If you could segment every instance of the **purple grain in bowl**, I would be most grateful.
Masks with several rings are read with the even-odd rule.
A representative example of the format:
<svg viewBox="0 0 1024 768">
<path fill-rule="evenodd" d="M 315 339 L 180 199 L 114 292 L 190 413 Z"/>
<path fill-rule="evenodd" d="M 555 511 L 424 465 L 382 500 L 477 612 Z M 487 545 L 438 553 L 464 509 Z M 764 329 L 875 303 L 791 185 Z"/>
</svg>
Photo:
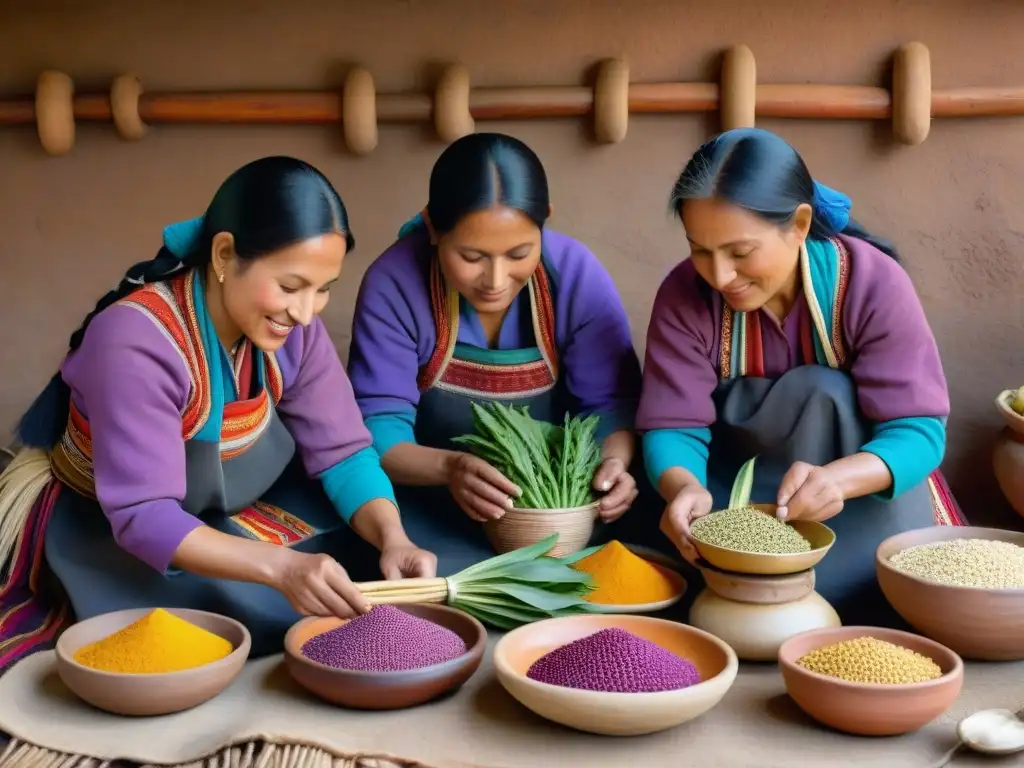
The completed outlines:
<svg viewBox="0 0 1024 768">
<path fill-rule="evenodd" d="M 334 629 L 309 639 L 301 648 L 302 655 L 312 661 L 338 669 L 372 672 L 389 672 L 416 669 L 450 661 L 467 653 L 466 643 L 456 633 L 431 621 L 414 616 L 392 606 L 382 604 Z"/>
<path fill-rule="evenodd" d="M 646 693 L 679 690 L 701 682 L 700 674 L 692 663 L 650 641 L 619 628 L 608 628 L 562 646 L 550 652 L 532 664 L 527 673 L 528 678 L 547 684 L 578 689 L 603 692 Z"/>
</svg>

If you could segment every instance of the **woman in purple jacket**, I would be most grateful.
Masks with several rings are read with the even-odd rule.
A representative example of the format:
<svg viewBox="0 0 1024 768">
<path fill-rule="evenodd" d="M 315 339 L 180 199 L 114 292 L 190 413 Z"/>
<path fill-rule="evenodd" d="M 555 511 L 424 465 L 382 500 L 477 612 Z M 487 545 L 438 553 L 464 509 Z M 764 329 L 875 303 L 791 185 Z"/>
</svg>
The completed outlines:
<svg viewBox="0 0 1024 768">
<path fill-rule="evenodd" d="M 661 528 L 691 560 L 695 556 L 688 533 L 693 520 L 727 505 L 731 484 L 742 463 L 757 455 L 753 501 L 778 503 L 780 518 L 826 521 L 837 532 L 836 544 L 816 569 L 817 590 L 834 605 L 845 623 L 876 623 L 889 614 L 875 580 L 874 551 L 885 537 L 912 528 L 963 523 L 938 470 L 944 454 L 949 400 L 938 348 L 909 276 L 898 263 L 895 248 L 867 233 L 850 216 L 850 199 L 815 182 L 797 152 L 781 138 L 764 130 L 742 129 L 725 132 L 699 149 L 686 166 L 673 189 L 672 206 L 685 228 L 691 256 L 670 272 L 658 291 L 650 323 L 638 424 L 650 477 L 667 504 Z"/>
<path fill-rule="evenodd" d="M 254 655 L 277 651 L 289 626 L 303 614 L 349 616 L 369 609 L 339 561 L 375 576 L 374 559 L 386 577 L 433 576 L 437 561 L 410 541 L 400 521 L 391 484 L 383 471 L 337 354 L 319 317 L 353 242 L 343 201 L 322 173 L 299 160 L 271 156 L 243 166 L 223 183 L 202 217 L 167 227 L 158 256 L 131 268 L 116 289 L 104 296 L 74 335 L 60 370 L 20 423 L 19 439 L 26 447 L 0 480 L 0 543 L 13 542 L 0 556 L 10 576 L 0 591 L 0 668 L 49 640 L 63 618 L 63 601 L 45 591 L 44 569 L 54 576 L 78 620 L 116 609 L 158 606 L 198 608 L 236 617 L 250 628 Z"/>
<path fill-rule="evenodd" d="M 607 270 L 584 244 L 547 226 L 552 211 L 545 171 L 538 157 L 524 143 L 503 134 L 476 133 L 454 142 L 441 154 L 431 173 L 427 208 L 400 231 L 399 239 L 372 264 L 363 279 L 354 315 L 349 370 L 355 394 L 385 469 L 396 485 L 405 523 L 414 536 L 438 555 L 440 573 L 444 576 L 494 554 L 480 523 L 501 517 L 511 504 L 517 488 L 494 467 L 462 450 L 451 438 L 473 432 L 471 402 L 495 401 L 527 406 L 535 419 L 561 424 L 565 414 L 598 414 L 602 459 L 592 484 L 602 494 L 600 516 L 624 537 L 627 520 L 642 530 L 634 511 L 622 517 L 637 497 L 634 422 L 641 376 L 625 310 Z M 612 532 L 604 526 L 598 537 Z"/>
</svg>

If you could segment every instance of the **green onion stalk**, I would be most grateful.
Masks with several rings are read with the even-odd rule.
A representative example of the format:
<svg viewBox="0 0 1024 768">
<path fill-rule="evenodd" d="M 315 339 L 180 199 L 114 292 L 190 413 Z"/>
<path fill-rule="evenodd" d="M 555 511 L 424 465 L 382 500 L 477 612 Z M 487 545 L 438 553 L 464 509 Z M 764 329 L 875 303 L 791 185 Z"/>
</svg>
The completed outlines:
<svg viewBox="0 0 1024 768">
<path fill-rule="evenodd" d="M 357 583 L 357 587 L 372 605 L 429 603 L 445 604 L 469 614 L 486 624 L 499 629 L 510 629 L 542 619 L 590 613 L 593 606 L 582 598 L 595 587 L 590 574 L 576 570 L 561 560 L 546 555 L 557 543 L 557 532 L 533 545 L 508 552 L 473 565 L 452 576 L 432 578 L 417 578 Z"/>
</svg>

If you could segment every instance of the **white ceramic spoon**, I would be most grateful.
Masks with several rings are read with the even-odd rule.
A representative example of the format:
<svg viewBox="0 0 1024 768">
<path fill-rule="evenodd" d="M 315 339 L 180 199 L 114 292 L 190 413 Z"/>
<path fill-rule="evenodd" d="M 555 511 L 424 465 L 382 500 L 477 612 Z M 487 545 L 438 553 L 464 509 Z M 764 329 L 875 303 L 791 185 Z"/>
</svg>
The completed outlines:
<svg viewBox="0 0 1024 768">
<path fill-rule="evenodd" d="M 958 736 L 962 743 L 974 751 L 995 755 L 1007 755 L 1024 751 L 1024 721 L 1016 714 L 1006 709 L 990 709 L 979 711 L 964 718 L 959 723 L 957 729 Z"/>
</svg>

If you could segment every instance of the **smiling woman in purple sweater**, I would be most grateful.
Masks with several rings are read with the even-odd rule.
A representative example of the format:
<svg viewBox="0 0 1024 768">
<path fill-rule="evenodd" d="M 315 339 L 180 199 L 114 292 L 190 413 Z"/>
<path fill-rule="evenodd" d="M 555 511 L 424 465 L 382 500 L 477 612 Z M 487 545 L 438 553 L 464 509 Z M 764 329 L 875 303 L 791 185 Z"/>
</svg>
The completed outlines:
<svg viewBox="0 0 1024 768">
<path fill-rule="evenodd" d="M 372 264 L 363 279 L 354 315 L 349 370 L 355 394 L 387 473 L 397 487 L 404 522 L 416 538 L 437 554 L 442 576 L 493 555 L 480 523 L 503 515 L 517 489 L 489 464 L 459 449 L 450 439 L 473 431 L 471 402 L 493 400 L 527 406 L 534 418 L 561 424 L 565 413 L 598 414 L 603 460 L 592 482 L 603 495 L 600 512 L 603 521 L 633 522 L 634 513 L 623 516 L 639 493 L 632 473 L 635 445 L 633 426 L 641 376 L 625 310 L 607 270 L 584 244 L 546 227 L 551 211 L 546 174 L 538 157 L 522 142 L 502 134 L 478 133 L 457 140 L 444 151 L 432 170 L 427 208 L 400 231 L 399 239 Z"/>
<path fill-rule="evenodd" d="M 963 523 L 938 471 L 945 449 L 949 400 L 938 349 L 910 279 L 897 260 L 895 249 L 864 231 L 850 216 L 850 199 L 815 182 L 797 152 L 778 136 L 763 130 L 740 129 L 724 133 L 698 149 L 683 171 L 672 194 L 672 206 L 685 228 L 691 255 L 668 275 L 658 291 L 650 322 L 638 423 L 650 477 L 667 503 L 661 528 L 691 560 L 694 555 L 688 528 L 694 519 L 727 505 L 732 481 L 741 464 L 757 455 L 753 501 L 777 503 L 782 518 L 825 521 L 838 534 L 836 544 L 816 569 L 816 589 L 835 606 L 846 624 L 896 620 L 886 609 L 874 575 L 874 551 L 883 538 L 910 528 Z"/>
<path fill-rule="evenodd" d="M 158 606 L 200 608 L 236 617 L 250 628 L 254 655 L 279 651 L 285 630 L 303 614 L 349 616 L 369 609 L 339 560 L 375 577 L 374 559 L 387 578 L 434 575 L 436 558 L 411 543 L 399 519 L 391 484 L 383 471 L 340 361 L 319 317 L 354 243 L 342 200 L 322 173 L 298 160 L 272 156 L 243 166 L 222 184 L 203 217 L 167 227 L 159 255 L 130 269 L 116 290 L 104 296 L 73 337 L 61 369 L 23 419 L 18 432 L 25 449 L 0 479 L 0 542 L 14 542 L 13 550 L 0 550 L 0 566 L 10 565 L 8 582 L 0 588 L 0 668 L 49 641 L 62 618 L 63 601 L 45 591 L 44 571 L 54 575 L 78 620 L 117 609 Z"/>
</svg>

